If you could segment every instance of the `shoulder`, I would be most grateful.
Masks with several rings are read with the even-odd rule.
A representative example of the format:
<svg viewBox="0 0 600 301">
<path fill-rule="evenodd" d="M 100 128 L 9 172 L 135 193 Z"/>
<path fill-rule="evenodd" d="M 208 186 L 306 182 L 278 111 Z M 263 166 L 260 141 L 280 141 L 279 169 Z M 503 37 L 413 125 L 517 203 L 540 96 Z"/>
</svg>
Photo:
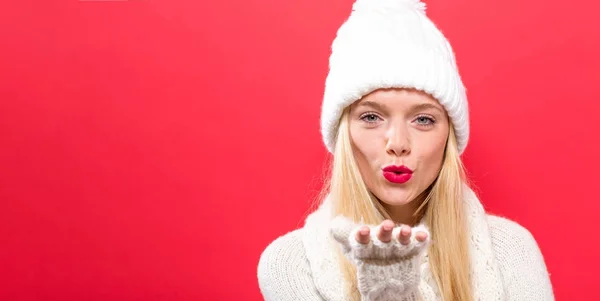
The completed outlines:
<svg viewBox="0 0 600 301">
<path fill-rule="evenodd" d="M 488 220 L 493 247 L 499 260 L 501 265 L 530 263 L 533 261 L 543 260 L 537 241 L 529 230 L 518 223 L 510 219 L 493 215 L 488 215 Z"/>
<path fill-rule="evenodd" d="M 508 248 L 516 246 L 522 246 L 537 247 L 537 242 L 529 230 L 518 223 L 507 218 L 488 214 L 487 216 L 493 243 L 495 247 L 504 248 Z"/>
<path fill-rule="evenodd" d="M 521 297 L 530 300 L 553 300 L 552 289 L 545 261 L 536 239 L 529 230 L 518 223 L 510 219 L 493 215 L 488 215 L 488 220 L 493 248 L 501 270 L 509 295 Z"/>
<path fill-rule="evenodd" d="M 259 286 L 265 300 L 292 300 L 309 296 L 316 293 L 312 280 L 310 269 L 302 239 L 302 229 L 297 229 L 279 237 L 273 241 L 265 248 L 260 257 L 257 270 Z"/>
<path fill-rule="evenodd" d="M 282 263 L 289 262 L 289 260 L 296 261 L 301 261 L 306 260 L 305 253 L 301 237 L 302 229 L 297 229 L 279 237 L 271 242 L 264 250 L 261 255 L 259 262 L 259 277 L 261 276 L 261 272 L 271 272 L 276 270 L 280 270 L 285 267 Z"/>
</svg>

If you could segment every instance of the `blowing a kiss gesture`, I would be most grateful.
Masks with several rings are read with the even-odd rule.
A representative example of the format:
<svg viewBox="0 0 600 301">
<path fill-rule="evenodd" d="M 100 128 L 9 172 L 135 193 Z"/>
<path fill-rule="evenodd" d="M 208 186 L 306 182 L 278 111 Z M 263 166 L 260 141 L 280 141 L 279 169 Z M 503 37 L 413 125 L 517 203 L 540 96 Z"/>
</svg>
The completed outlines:
<svg viewBox="0 0 600 301">
<path fill-rule="evenodd" d="M 412 227 L 405 225 L 397 226 L 390 220 L 386 220 L 377 226 L 359 225 L 340 215 L 333 220 L 331 230 L 332 236 L 340 245 L 345 256 L 356 265 L 357 271 L 358 288 L 364 300 L 398 300 L 399 293 L 402 297 L 401 300 L 417 300 L 417 287 L 420 280 L 420 265 L 423 252 L 430 241 L 430 236 L 428 230 L 422 226 Z"/>
</svg>

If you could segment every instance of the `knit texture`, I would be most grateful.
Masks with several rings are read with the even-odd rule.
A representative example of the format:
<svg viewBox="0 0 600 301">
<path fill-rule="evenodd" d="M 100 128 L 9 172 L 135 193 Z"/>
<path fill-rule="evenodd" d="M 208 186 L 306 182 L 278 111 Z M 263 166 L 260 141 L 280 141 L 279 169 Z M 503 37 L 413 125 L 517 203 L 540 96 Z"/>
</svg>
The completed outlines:
<svg viewBox="0 0 600 301">
<path fill-rule="evenodd" d="M 425 4 L 417 0 L 357 0 L 348 19 L 339 28 L 331 46 L 331 54 L 329 58 L 329 71 L 326 79 L 321 114 L 321 132 L 328 151 L 333 152 L 339 120 L 344 109 L 364 96 L 378 89 L 387 88 L 412 88 L 429 93 L 445 108 L 455 129 L 459 154 L 465 150 L 469 137 L 469 113 L 466 92 L 458 70 L 454 53 L 450 44 L 443 34 L 425 14 Z"/>
<path fill-rule="evenodd" d="M 429 233 L 424 226 L 415 227 L 411 233 L 410 243 L 404 245 L 397 239 L 401 228 L 397 225 L 392 232 L 392 241 L 383 243 L 377 236 L 380 230 L 380 226 L 370 226 L 370 241 L 366 244 L 359 243 L 355 238 L 362 225 L 354 223 L 343 216 L 338 216 L 331 222 L 331 229 L 332 237 L 340 244 L 342 251 L 347 258 L 357 266 L 357 272 L 358 288 L 364 301 L 392 301 L 397 300 L 408 301 L 417 300 L 417 286 L 420 281 L 420 267 L 423 254 L 429 242 Z M 420 231 L 427 233 L 428 239 L 423 242 L 418 242 L 414 236 Z"/>
<path fill-rule="evenodd" d="M 468 191 L 465 196 L 465 204 L 469 216 L 471 260 L 474 300 L 512 300 L 550 301 L 554 300 L 552 287 L 543 256 L 535 240 L 529 231 L 511 220 L 486 214 L 472 191 Z M 333 220 L 330 202 L 326 200 L 317 210 L 308 217 L 303 228 L 289 233 L 273 241 L 265 250 L 261 256 L 258 267 L 258 276 L 259 286 L 265 300 L 270 301 L 313 300 L 342 301 L 347 299 L 336 250 L 340 244 L 330 233 Z M 372 245 L 366 246 L 365 250 L 379 250 L 372 252 L 352 252 L 352 245 L 344 251 L 356 262 L 364 261 L 370 264 L 376 262 L 359 258 L 384 257 L 386 262 L 396 266 L 372 272 L 369 265 L 363 271 L 357 266 L 359 286 L 361 282 L 369 287 L 359 288 L 364 298 L 368 298 L 372 289 L 383 282 L 384 292 L 376 292 L 384 300 L 412 300 L 418 296 L 407 292 L 416 287 L 419 299 L 426 301 L 441 300 L 439 290 L 431 274 L 426 251 L 418 261 L 391 259 L 394 252 L 381 250 L 382 246 Z M 396 289 L 389 279 L 396 279 Z M 412 281 L 418 275 L 417 285 Z"/>
</svg>

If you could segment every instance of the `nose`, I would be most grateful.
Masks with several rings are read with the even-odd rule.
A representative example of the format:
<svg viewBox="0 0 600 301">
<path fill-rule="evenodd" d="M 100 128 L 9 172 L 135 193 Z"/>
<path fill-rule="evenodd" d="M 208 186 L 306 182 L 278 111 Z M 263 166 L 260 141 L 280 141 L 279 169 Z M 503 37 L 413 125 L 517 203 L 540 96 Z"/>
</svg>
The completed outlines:
<svg viewBox="0 0 600 301">
<path fill-rule="evenodd" d="M 387 141 L 386 146 L 386 152 L 391 155 L 400 156 L 406 155 L 410 153 L 411 145 L 408 129 L 404 126 L 400 125 L 392 125 L 386 133 L 386 137 Z"/>
</svg>

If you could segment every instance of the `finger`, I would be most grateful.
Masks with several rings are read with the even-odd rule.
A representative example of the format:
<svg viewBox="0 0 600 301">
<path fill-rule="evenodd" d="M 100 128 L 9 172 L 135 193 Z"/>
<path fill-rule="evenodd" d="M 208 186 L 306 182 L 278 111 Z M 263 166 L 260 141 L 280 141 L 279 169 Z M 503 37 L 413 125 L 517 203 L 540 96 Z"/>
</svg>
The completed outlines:
<svg viewBox="0 0 600 301">
<path fill-rule="evenodd" d="M 408 245 L 410 242 L 411 233 L 411 229 L 409 226 L 403 225 L 401 228 L 398 239 L 402 245 Z"/>
<path fill-rule="evenodd" d="M 379 228 L 379 233 L 377 233 L 377 238 L 382 242 L 387 243 L 391 241 L 392 237 L 392 231 L 394 227 L 394 223 L 390 220 L 385 220 L 381 225 Z"/>
<path fill-rule="evenodd" d="M 422 231 L 418 231 L 415 235 L 415 237 L 418 242 L 422 242 L 426 241 L 428 237 L 427 233 Z"/>
<path fill-rule="evenodd" d="M 369 227 L 366 226 L 362 226 L 356 233 L 356 238 L 355 236 L 356 241 L 362 244 L 368 244 L 370 240 L 370 231 Z"/>
</svg>

